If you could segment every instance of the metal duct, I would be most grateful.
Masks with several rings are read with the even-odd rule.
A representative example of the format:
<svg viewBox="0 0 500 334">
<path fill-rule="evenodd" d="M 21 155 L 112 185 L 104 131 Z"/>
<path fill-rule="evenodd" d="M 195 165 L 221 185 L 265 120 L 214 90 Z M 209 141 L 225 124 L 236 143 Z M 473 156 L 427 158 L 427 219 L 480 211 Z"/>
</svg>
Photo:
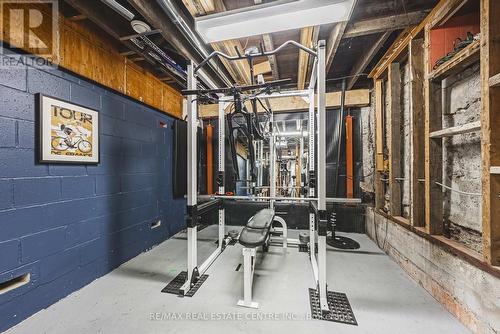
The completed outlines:
<svg viewBox="0 0 500 334">
<path fill-rule="evenodd" d="M 203 58 L 207 58 L 210 54 L 198 35 L 193 31 L 188 23 L 184 20 L 177 7 L 171 0 L 156 0 L 163 9 L 170 19 L 179 29 L 183 35 L 188 41 L 193 49 L 197 51 Z M 208 62 L 214 72 L 218 74 L 222 80 L 227 86 L 231 86 L 232 84 L 231 80 L 226 75 L 220 71 L 218 64 L 212 59 Z M 202 80 L 212 89 L 217 88 L 213 82 L 205 73 L 206 72 L 199 71 Z"/>
</svg>

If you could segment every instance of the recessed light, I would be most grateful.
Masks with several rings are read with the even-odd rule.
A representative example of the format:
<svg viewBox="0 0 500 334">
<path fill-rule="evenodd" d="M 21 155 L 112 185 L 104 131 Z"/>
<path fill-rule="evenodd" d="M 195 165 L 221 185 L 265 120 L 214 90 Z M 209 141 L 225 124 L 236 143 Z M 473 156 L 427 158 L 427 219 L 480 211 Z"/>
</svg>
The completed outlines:
<svg viewBox="0 0 500 334">
<path fill-rule="evenodd" d="M 133 30 L 139 34 L 144 34 L 142 33 L 150 32 L 151 30 L 150 26 L 144 22 L 139 20 L 132 20 L 131 23 Z"/>
</svg>

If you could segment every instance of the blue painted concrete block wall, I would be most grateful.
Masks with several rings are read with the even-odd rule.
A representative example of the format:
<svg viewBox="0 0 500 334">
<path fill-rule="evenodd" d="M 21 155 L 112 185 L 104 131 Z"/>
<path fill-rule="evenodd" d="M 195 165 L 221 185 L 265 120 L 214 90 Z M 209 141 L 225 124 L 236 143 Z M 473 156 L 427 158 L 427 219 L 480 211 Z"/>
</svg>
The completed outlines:
<svg viewBox="0 0 500 334">
<path fill-rule="evenodd" d="M 184 225 L 185 201 L 172 199 L 172 174 L 173 136 L 171 128 L 172 118 L 106 89 L 59 70 L 44 70 L 28 68 L 0 69 L 0 283 L 26 273 L 31 275 L 30 284 L 0 295 L 0 332 L 85 285 L 180 230 Z M 98 110 L 100 114 L 101 163 L 96 166 L 40 165 L 35 162 L 35 93 L 41 93 L 67 100 Z M 151 230 L 151 224 L 160 220 L 162 225 Z M 160 128 L 160 121 L 168 125 Z"/>
</svg>

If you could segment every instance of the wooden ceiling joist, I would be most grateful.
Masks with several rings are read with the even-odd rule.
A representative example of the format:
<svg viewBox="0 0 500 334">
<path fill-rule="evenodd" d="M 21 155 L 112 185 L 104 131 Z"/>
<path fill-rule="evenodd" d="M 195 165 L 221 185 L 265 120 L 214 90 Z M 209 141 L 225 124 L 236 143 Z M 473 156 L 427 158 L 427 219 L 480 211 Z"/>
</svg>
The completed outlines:
<svg viewBox="0 0 500 334">
<path fill-rule="evenodd" d="M 215 12 L 221 12 L 226 10 L 224 3 L 220 0 L 182 0 L 186 7 L 193 17 L 204 15 Z M 220 58 L 222 62 L 235 82 L 241 84 L 250 84 L 250 68 L 247 62 L 243 60 L 235 61 L 229 61 L 223 58 Z M 233 56 L 235 56 L 236 52 L 235 48 L 237 47 L 242 54 L 244 51 L 241 44 L 238 40 L 227 40 L 222 42 L 210 43 L 214 50 Z"/>
<path fill-rule="evenodd" d="M 304 89 L 309 67 L 309 53 L 299 49 L 298 72 L 297 88 L 300 90 Z M 300 38 L 300 43 L 311 49 L 317 41 L 319 30 L 319 26 L 312 26 L 310 27 L 306 27 L 301 29 Z"/>
<path fill-rule="evenodd" d="M 353 23 L 348 26 L 344 34 L 344 38 L 351 38 L 388 31 L 392 31 L 402 29 L 419 24 L 427 16 L 428 12 L 424 11 L 416 11 L 405 14 L 395 15 L 367 20 L 358 21 Z"/>
<path fill-rule="evenodd" d="M 273 80 L 279 80 L 279 75 L 277 62 L 275 54 L 268 57 L 268 60 L 271 67 L 273 78 Z M 269 51 L 274 50 L 274 45 L 273 41 L 272 36 L 271 34 L 263 34 L 262 37 L 264 47 L 265 51 Z M 257 5 L 262 3 L 262 0 L 254 0 L 254 3 Z"/>
<path fill-rule="evenodd" d="M 288 112 L 299 112 L 308 110 L 310 104 L 301 97 L 293 96 L 295 97 L 282 97 L 269 99 L 273 113 Z M 362 89 L 358 90 L 346 91 L 346 96 L 345 105 L 348 107 L 361 107 L 369 105 L 370 101 L 370 94 L 368 89 Z M 198 105 L 200 117 L 204 118 L 217 117 L 218 115 L 218 104 L 210 104 L 206 105 Z M 340 106 L 341 98 L 341 92 L 331 92 L 326 94 L 326 108 L 337 108 Z M 258 108 L 258 112 L 263 112 L 265 111 L 259 103 Z M 229 105 L 226 109 L 226 113 L 230 111 Z M 250 108 L 249 101 L 247 101 L 247 108 Z"/>
<path fill-rule="evenodd" d="M 280 77 L 278 68 L 277 59 L 275 55 L 270 55 L 272 56 L 267 57 L 271 67 L 273 78 L 273 80 L 279 80 Z M 271 34 L 265 34 L 261 36 L 263 37 L 262 38 L 265 51 L 270 51 L 274 50 L 274 44 L 273 39 Z"/>
<path fill-rule="evenodd" d="M 365 70 L 375 56 L 380 50 L 389 37 L 393 31 L 387 31 L 380 36 L 377 40 L 370 48 L 362 58 L 356 63 L 351 72 L 351 76 L 347 82 L 346 90 L 350 90 L 354 86 L 359 77 Z"/>
</svg>

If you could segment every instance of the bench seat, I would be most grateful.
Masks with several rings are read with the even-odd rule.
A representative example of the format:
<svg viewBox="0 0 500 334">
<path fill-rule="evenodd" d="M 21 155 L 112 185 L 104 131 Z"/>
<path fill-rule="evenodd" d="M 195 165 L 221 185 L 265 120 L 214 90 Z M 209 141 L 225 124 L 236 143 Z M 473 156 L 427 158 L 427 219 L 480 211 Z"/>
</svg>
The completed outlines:
<svg viewBox="0 0 500 334">
<path fill-rule="evenodd" d="M 274 217 L 274 210 L 270 209 L 262 209 L 253 216 L 248 222 L 245 228 L 241 231 L 239 239 L 239 243 L 248 248 L 254 248 L 262 246 L 265 244 L 269 236 L 270 230 Z"/>
</svg>

